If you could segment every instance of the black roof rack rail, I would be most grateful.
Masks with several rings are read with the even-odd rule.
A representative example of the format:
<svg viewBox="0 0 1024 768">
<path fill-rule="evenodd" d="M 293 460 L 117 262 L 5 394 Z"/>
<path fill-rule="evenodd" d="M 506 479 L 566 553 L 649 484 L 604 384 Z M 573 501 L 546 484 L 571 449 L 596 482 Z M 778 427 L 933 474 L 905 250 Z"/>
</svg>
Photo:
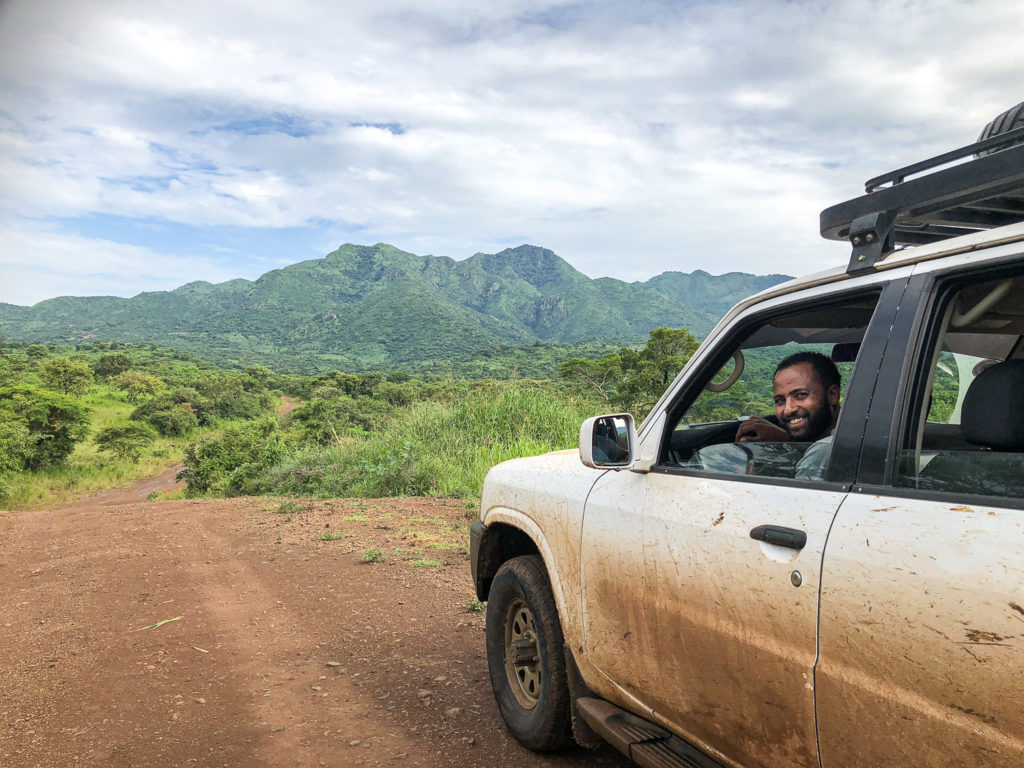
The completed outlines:
<svg viewBox="0 0 1024 768">
<path fill-rule="evenodd" d="M 926 244 L 961 235 L 1024 221 L 1024 128 L 1018 128 L 871 179 L 864 185 L 867 194 L 824 209 L 820 215 L 820 233 L 827 239 L 848 240 L 854 248 L 847 271 L 851 273 L 869 269 L 899 246 Z M 971 160 L 945 168 L 941 167 L 970 156 Z M 917 178 L 907 178 L 929 172 Z"/>
</svg>

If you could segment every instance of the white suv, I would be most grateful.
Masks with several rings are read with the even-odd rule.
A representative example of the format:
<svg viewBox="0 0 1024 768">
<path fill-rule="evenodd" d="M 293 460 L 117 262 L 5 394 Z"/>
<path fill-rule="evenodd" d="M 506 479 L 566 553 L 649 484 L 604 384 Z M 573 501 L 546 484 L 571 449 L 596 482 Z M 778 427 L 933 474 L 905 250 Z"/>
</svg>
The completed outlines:
<svg viewBox="0 0 1024 768">
<path fill-rule="evenodd" d="M 489 473 L 470 545 L 478 598 L 487 601 L 487 649 L 496 702 L 512 734 L 531 750 L 608 741 L 641 765 L 804 767 L 979 765 L 1012 768 L 1024 763 L 1024 200 L 1024 126 L 932 159 L 870 181 L 867 194 L 822 212 L 821 233 L 854 246 L 850 264 L 773 288 L 739 304 L 720 322 L 637 430 L 626 413 L 585 422 L 578 449 L 503 463 Z M 821 459 L 815 472 L 797 472 L 812 439 L 736 440 L 749 417 L 752 402 L 772 402 L 775 366 L 793 352 L 822 352 L 843 376 L 828 440 L 813 440 Z M 1024 124 L 1022 104 L 999 119 Z"/>
</svg>

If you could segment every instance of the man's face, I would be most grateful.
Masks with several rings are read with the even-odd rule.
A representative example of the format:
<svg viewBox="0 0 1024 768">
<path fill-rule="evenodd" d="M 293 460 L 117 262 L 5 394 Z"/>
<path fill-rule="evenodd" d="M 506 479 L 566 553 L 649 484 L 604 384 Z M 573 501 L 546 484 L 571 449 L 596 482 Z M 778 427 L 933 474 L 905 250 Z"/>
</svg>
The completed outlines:
<svg viewBox="0 0 1024 768">
<path fill-rule="evenodd" d="M 833 386 L 826 392 L 810 363 L 803 362 L 787 367 L 776 374 L 774 381 L 774 397 L 776 416 L 793 441 L 810 442 L 820 439 L 828 434 L 832 425 L 833 408 L 838 404 L 839 387 Z"/>
</svg>

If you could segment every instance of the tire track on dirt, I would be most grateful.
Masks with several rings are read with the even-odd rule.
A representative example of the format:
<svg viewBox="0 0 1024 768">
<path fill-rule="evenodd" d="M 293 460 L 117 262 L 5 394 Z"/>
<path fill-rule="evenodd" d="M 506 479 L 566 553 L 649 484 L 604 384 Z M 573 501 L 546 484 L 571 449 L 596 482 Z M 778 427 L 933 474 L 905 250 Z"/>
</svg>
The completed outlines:
<svg viewBox="0 0 1024 768">
<path fill-rule="evenodd" d="M 359 549 L 370 544 L 386 549 L 408 547 L 397 524 L 363 524 L 365 532 L 340 541 L 317 541 L 315 532 L 341 525 L 338 501 L 310 504 L 293 520 L 269 510 L 266 499 L 243 499 L 109 504 L 113 497 L 138 500 L 139 486 L 61 509 L 0 515 L 0 690 L 0 766 L 312 766 L 541 766 L 626 765 L 614 751 L 576 752 L 547 757 L 530 754 L 509 738 L 494 706 L 487 677 L 481 615 L 465 612 L 472 595 L 464 551 L 438 551 L 439 567 L 417 568 L 396 558 L 371 566 L 359 564 Z M 435 518 L 448 527 L 465 523 L 465 508 L 423 498 L 358 502 L 388 519 Z M 176 618 L 154 629 L 139 629 Z"/>
</svg>

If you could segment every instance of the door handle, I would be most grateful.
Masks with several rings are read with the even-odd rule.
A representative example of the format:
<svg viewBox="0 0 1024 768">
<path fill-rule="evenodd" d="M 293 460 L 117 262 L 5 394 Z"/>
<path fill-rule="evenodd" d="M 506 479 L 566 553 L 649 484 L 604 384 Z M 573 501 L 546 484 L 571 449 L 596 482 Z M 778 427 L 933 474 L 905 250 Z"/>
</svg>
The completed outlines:
<svg viewBox="0 0 1024 768">
<path fill-rule="evenodd" d="M 766 525 L 760 525 L 750 530 L 750 538 L 774 545 L 799 550 L 806 546 L 807 538 L 805 531 L 786 527 Z"/>
</svg>

